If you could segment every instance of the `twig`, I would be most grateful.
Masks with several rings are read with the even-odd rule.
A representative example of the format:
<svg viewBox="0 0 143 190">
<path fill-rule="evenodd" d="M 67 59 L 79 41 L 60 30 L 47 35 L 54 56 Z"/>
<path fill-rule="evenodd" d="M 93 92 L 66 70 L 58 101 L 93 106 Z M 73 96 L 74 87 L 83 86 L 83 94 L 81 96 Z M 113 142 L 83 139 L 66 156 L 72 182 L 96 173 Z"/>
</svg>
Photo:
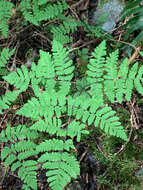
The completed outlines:
<svg viewBox="0 0 143 190">
<path fill-rule="evenodd" d="M 81 0 L 71 6 L 71 8 L 74 8 L 78 6 L 84 1 L 86 0 Z"/>
<path fill-rule="evenodd" d="M 111 39 L 109 39 L 110 41 L 122 43 L 127 45 L 131 47 L 136 50 L 137 49 L 136 46 L 133 45 L 133 44 L 123 41 Z"/>
<path fill-rule="evenodd" d="M 129 62 L 130 63 L 132 63 L 138 55 L 140 50 L 141 50 L 141 46 L 140 46 L 136 48 L 132 56 L 130 57 Z"/>
</svg>

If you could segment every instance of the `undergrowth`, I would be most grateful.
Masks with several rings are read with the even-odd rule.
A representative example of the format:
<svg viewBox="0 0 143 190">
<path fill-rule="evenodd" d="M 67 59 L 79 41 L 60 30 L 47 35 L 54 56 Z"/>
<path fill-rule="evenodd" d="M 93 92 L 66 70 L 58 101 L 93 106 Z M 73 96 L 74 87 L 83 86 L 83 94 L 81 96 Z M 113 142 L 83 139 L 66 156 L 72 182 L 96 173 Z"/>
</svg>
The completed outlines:
<svg viewBox="0 0 143 190">
<path fill-rule="evenodd" d="M 37 176 L 40 170 L 46 171 L 47 183 L 52 190 L 61 190 L 67 187 L 73 179 L 77 179 L 80 174 L 80 162 L 77 158 L 77 150 L 76 145 L 84 141 L 88 143 L 92 139 L 99 139 L 99 143 L 103 150 L 99 154 L 98 147 L 94 142 L 90 142 L 91 149 L 102 166 L 102 172 L 96 173 L 98 182 L 100 189 L 129 189 L 133 188 L 137 189 L 141 188 L 140 180 L 134 171 L 138 170 L 138 165 L 136 161 L 142 159 L 140 146 L 131 141 L 133 133 L 142 138 L 135 129 L 130 122 L 130 113 L 126 108 L 120 107 L 125 103 L 130 106 L 134 93 L 143 94 L 142 80 L 143 70 L 143 66 L 137 61 L 133 63 L 129 62 L 128 58 L 120 59 L 120 53 L 119 48 L 109 52 L 108 43 L 104 38 L 108 36 L 103 32 L 99 26 L 93 28 L 87 21 L 77 20 L 67 13 L 70 8 L 66 1 L 36 0 L 23 0 L 16 6 L 11 2 L 0 0 L 0 16 L 1 24 L 0 29 L 3 40 L 11 36 L 8 27 L 11 31 L 12 25 L 8 22 L 18 16 L 24 20 L 26 27 L 30 24 L 38 30 L 44 30 L 48 38 L 50 50 L 44 50 L 40 48 L 36 55 L 36 59 L 33 58 L 29 67 L 25 64 L 18 65 L 14 71 L 10 69 L 15 62 L 17 51 L 16 47 L 12 48 L 8 47 L 1 48 L 0 61 L 0 77 L 2 85 L 6 85 L 8 87 L 0 97 L 0 114 L 2 115 L 14 109 L 15 116 L 19 118 L 24 118 L 25 122 L 14 125 L 8 121 L 6 126 L 1 128 L 0 141 L 2 145 L 1 152 L 1 160 L 3 167 L 7 167 L 23 181 L 22 189 L 28 190 L 32 189 L 35 190 L 39 189 Z M 91 49 L 84 47 L 80 50 L 71 46 L 77 33 L 84 28 L 86 37 L 95 37 L 100 38 L 100 43 Z M 127 31 L 125 38 L 135 30 Z M 9 62 L 14 55 L 13 63 Z M 20 101 L 22 96 L 24 96 L 22 102 Z M 44 36 L 40 32 L 39 36 Z M 76 49 L 78 53 L 73 53 Z"/>
</svg>

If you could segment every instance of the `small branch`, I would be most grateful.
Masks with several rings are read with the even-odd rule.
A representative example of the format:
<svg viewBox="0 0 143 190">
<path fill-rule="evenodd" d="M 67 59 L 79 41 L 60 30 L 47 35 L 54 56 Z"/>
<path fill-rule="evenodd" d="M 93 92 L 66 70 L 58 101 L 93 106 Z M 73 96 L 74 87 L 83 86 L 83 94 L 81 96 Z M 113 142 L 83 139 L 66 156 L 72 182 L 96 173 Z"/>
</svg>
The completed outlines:
<svg viewBox="0 0 143 190">
<path fill-rule="evenodd" d="M 141 50 L 141 46 L 137 47 L 139 48 L 136 48 L 132 56 L 130 57 L 129 62 L 130 63 L 132 63 L 138 55 L 140 50 Z"/>
</svg>

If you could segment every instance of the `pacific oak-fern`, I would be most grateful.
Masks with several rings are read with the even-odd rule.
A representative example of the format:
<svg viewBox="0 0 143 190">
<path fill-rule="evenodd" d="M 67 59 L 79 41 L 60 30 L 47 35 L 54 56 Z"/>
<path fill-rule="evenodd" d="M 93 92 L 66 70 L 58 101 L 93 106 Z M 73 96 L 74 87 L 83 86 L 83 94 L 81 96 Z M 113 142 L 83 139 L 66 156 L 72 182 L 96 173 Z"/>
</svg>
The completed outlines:
<svg viewBox="0 0 143 190">
<path fill-rule="evenodd" d="M 23 0 L 18 4 L 18 8 L 14 7 L 15 5 L 11 2 L 10 2 L 2 0 L 0 2 L 0 30 L 2 33 L 3 37 L 8 37 L 8 30 L 10 23 L 8 23 L 9 19 L 13 16 L 16 15 L 17 17 L 17 10 L 19 10 L 23 15 L 25 20 L 33 24 L 34 25 L 39 26 L 46 21 L 50 21 L 51 24 L 46 24 L 45 30 L 47 30 L 51 32 L 53 37 L 52 36 L 52 40 L 53 38 L 60 42 L 60 43 L 65 44 L 69 43 L 73 41 L 72 36 L 73 32 L 76 30 L 78 26 L 84 26 L 88 33 L 89 31 L 93 33 L 94 33 L 95 36 L 102 37 L 101 31 L 99 31 L 98 27 L 93 27 L 93 29 L 91 30 L 92 27 L 87 24 L 89 23 L 86 23 L 86 27 L 84 23 L 85 22 L 80 22 L 75 19 L 72 17 L 68 17 L 64 15 L 64 11 L 68 9 L 68 5 L 65 0 L 62 1 L 58 0 L 54 1 L 50 0 Z M 52 24 L 55 23 L 51 21 L 52 20 L 57 20 L 58 22 L 57 23 L 59 24 Z M 13 15 L 12 11 L 12 7 L 15 13 Z"/>
<path fill-rule="evenodd" d="M 8 49 L 10 48 L 3 48 L 0 54 L 0 75 L 4 76 L 5 75 L 9 72 L 8 71 L 6 67 L 6 65 L 11 56 L 14 54 L 15 49 L 11 50 Z"/>
<path fill-rule="evenodd" d="M 74 68 L 72 61 L 68 58 L 69 53 L 60 42 L 53 40 L 52 47 L 52 54 L 40 50 L 40 58 L 37 64 L 33 63 L 30 71 L 24 65 L 8 75 L 3 77 L 4 80 L 15 86 L 17 90 L 8 93 L 17 94 L 26 91 L 29 85 L 33 88 L 34 96 L 18 110 L 16 114 L 24 116 L 33 120 L 33 122 L 27 126 L 25 125 L 12 126 L 8 125 L 6 129 L 1 131 L 0 137 L 1 141 L 7 143 L 0 155 L 6 166 L 10 166 L 12 171 L 16 171 L 18 175 L 24 182 L 22 189 L 30 190 L 31 189 L 37 190 L 37 181 L 36 176 L 41 165 L 43 169 L 46 169 L 47 180 L 52 190 L 62 190 L 65 185 L 73 178 L 75 178 L 79 175 L 80 171 L 78 163 L 74 155 L 71 154 L 71 149 L 74 149 L 73 138 L 80 142 L 81 136 L 83 134 L 88 134 L 87 126 L 93 125 L 102 129 L 107 133 L 121 138 L 126 141 L 128 139 L 126 135 L 124 127 L 120 123 L 115 111 L 104 103 L 105 94 L 112 103 L 115 100 L 122 102 L 125 94 L 126 101 L 131 99 L 132 90 L 134 85 L 138 91 L 143 94 L 143 90 L 141 85 L 142 79 L 143 66 L 138 69 L 138 63 L 136 63 L 130 68 L 127 58 L 118 66 L 118 50 L 106 56 L 106 42 L 104 41 L 96 48 L 92 54 L 94 57 L 89 60 L 85 77 L 80 81 L 78 81 L 77 86 L 79 93 L 71 94 L 72 79 L 74 75 Z M 10 105 L 11 99 L 6 95 L 1 98 L 1 102 L 5 99 L 5 103 L 1 110 L 7 109 Z M 42 136 L 43 132 L 48 134 L 48 140 L 42 140 Z"/>
<path fill-rule="evenodd" d="M 4 0 L 0 0 L 0 30 L 3 36 L 6 37 L 8 36 L 8 27 L 9 27 L 7 22 L 8 22 L 11 17 L 13 5 L 12 3 Z"/>
<path fill-rule="evenodd" d="M 63 2 L 58 1 L 54 3 L 50 0 L 23 0 L 20 5 L 21 9 L 22 12 L 26 20 L 32 23 L 37 26 L 40 25 L 41 21 L 44 21 L 52 19 L 57 19 L 61 14 L 62 16 L 63 11 L 67 9 L 67 5 L 65 1 L 65 0 L 61 1 Z"/>
</svg>

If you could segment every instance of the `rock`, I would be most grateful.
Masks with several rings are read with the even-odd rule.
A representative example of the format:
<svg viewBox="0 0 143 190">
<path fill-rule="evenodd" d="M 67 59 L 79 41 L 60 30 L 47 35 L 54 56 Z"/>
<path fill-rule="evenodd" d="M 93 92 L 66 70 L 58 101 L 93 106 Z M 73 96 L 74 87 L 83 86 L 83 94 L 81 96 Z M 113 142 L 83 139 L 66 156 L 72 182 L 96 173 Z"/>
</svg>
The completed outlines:
<svg viewBox="0 0 143 190">
<path fill-rule="evenodd" d="M 122 3 L 121 0 L 111 0 L 103 4 L 103 2 L 101 7 L 100 5 L 100 0 L 99 1 L 99 5 L 93 15 L 92 20 L 92 24 L 95 25 L 99 24 L 100 22 L 99 18 L 100 18 L 106 14 L 105 20 L 103 24 L 102 25 L 102 29 L 107 32 L 111 34 L 113 31 L 118 21 L 120 20 L 121 14 L 122 11 L 125 6 L 125 5 L 122 0 Z"/>
</svg>

